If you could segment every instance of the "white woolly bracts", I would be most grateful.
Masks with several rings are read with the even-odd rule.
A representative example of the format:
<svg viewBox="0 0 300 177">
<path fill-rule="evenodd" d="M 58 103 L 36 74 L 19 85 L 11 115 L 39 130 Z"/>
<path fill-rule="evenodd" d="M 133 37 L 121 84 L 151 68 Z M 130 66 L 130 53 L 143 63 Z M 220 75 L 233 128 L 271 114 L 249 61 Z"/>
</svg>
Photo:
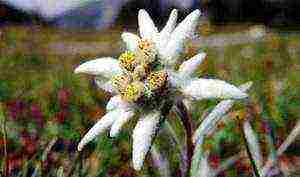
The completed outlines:
<svg viewBox="0 0 300 177">
<path fill-rule="evenodd" d="M 133 147 L 132 156 L 134 169 L 140 170 L 157 132 L 160 127 L 160 123 L 167 114 L 163 113 L 160 108 L 165 106 L 166 103 L 174 104 L 174 94 L 179 94 L 187 99 L 195 100 L 221 98 L 222 99 L 242 99 L 247 97 L 246 93 L 237 87 L 224 81 L 213 79 L 206 79 L 196 78 L 193 76 L 198 67 L 206 57 L 206 53 L 201 53 L 184 62 L 180 65 L 179 70 L 175 70 L 175 64 L 183 50 L 187 40 L 193 36 L 200 16 L 200 11 L 196 10 L 191 13 L 180 23 L 176 27 L 177 16 L 178 12 L 175 8 L 171 13 L 169 18 L 164 28 L 159 32 L 148 13 L 144 10 L 140 10 L 138 16 L 138 21 L 140 36 L 125 31 L 121 36 L 128 50 L 121 54 L 118 59 L 107 57 L 89 61 L 79 66 L 75 69 L 75 73 L 84 73 L 96 76 L 96 82 L 99 87 L 104 90 L 110 92 L 113 96 L 109 101 L 106 107 L 107 112 L 86 134 L 79 143 L 78 148 L 79 152 L 89 142 L 106 130 L 110 128 L 110 136 L 114 137 L 118 135 L 123 125 L 132 119 L 136 115 L 141 115 L 133 131 Z"/>
</svg>

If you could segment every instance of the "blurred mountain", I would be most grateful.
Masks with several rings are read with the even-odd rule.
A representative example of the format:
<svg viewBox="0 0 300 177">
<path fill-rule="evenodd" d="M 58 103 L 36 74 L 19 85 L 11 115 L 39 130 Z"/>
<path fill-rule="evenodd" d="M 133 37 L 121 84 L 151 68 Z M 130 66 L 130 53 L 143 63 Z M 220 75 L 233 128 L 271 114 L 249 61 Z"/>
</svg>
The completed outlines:
<svg viewBox="0 0 300 177">
<path fill-rule="evenodd" d="M 150 0 L 96 0 L 66 0 L 62 1 L 54 0 L 0 0 L 0 24 L 4 24 L 12 22 L 23 23 L 30 23 L 35 22 L 39 23 L 50 24 L 61 27 L 72 28 L 88 28 L 101 29 L 106 28 L 116 23 L 119 23 L 126 26 L 129 23 L 136 24 L 136 16 L 139 9 L 145 8 L 159 25 L 162 25 L 168 17 L 171 8 L 177 8 L 181 11 L 180 16 L 185 15 L 193 9 L 200 8 L 210 20 L 217 23 L 238 22 L 257 22 L 269 25 L 294 25 L 300 22 L 300 0 L 236 0 Z"/>
<path fill-rule="evenodd" d="M 61 27 L 80 28 L 93 28 L 102 29 L 114 24 L 120 12 L 126 12 L 119 18 L 126 20 L 132 20 L 127 17 L 134 17 L 135 20 L 138 9 L 144 8 L 148 10 L 152 16 L 160 18 L 162 13 L 174 7 L 185 10 L 199 7 L 194 5 L 199 1 L 195 0 L 185 0 L 187 1 L 175 0 L 152 1 L 144 0 L 141 1 L 137 0 L 112 0 L 114 1 L 106 0 L 66 0 L 62 1 L 50 0 L 0 0 L 3 13 L 0 12 L 0 17 L 6 17 L 1 19 L 0 24 L 9 21 L 17 22 L 32 21 L 32 18 L 38 21 L 44 21 Z M 130 7 L 129 10 L 125 8 Z"/>
<path fill-rule="evenodd" d="M 6 0 L 0 4 L 0 13 L 1 19 L 0 23 L 15 22 L 21 22 L 29 23 L 33 21 L 38 22 L 45 22 L 49 24 L 53 24 L 61 27 L 80 28 L 84 28 L 88 27 L 95 28 L 105 28 L 113 23 L 119 12 L 122 3 L 125 3 L 129 0 L 119 0 L 111 2 L 107 0 L 86 0 L 82 1 L 78 0 L 67 0 L 63 1 L 43 0 L 44 1 L 37 0 Z"/>
</svg>

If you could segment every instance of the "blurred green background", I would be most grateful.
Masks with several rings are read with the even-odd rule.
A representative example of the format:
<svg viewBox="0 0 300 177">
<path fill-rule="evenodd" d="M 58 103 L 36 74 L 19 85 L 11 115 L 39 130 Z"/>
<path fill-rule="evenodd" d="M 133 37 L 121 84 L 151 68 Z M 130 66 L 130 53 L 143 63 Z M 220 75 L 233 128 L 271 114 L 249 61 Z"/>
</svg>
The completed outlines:
<svg viewBox="0 0 300 177">
<path fill-rule="evenodd" d="M 134 122 L 127 125 L 118 138 L 112 139 L 105 134 L 94 140 L 80 155 L 76 150 L 77 143 L 84 134 L 105 112 L 105 106 L 111 95 L 96 88 L 92 77 L 84 75 L 76 75 L 72 72 L 76 66 L 88 60 L 106 56 L 118 57 L 124 48 L 119 36 L 124 28 L 121 24 L 117 24 L 110 28 L 100 31 L 88 29 L 84 30 L 59 29 L 41 24 L 25 25 L 10 25 L 0 27 L 0 97 L 1 107 L 0 162 L 2 169 L 5 169 L 5 160 L 9 176 L 100 176 L 120 176 L 124 177 L 139 176 L 160 176 L 150 157 L 145 161 L 145 166 L 141 172 L 135 172 L 131 166 L 131 133 Z M 270 151 L 265 140 L 266 130 L 264 122 L 268 122 L 274 142 L 277 148 L 288 135 L 300 117 L 300 36 L 297 30 L 290 31 L 289 28 L 269 28 L 259 24 L 247 23 L 214 24 L 204 19 L 199 26 L 197 33 L 200 37 L 190 41 L 186 47 L 186 54 L 181 60 L 187 59 L 200 51 L 206 52 L 208 56 L 197 72 L 198 76 L 219 78 L 234 84 L 239 85 L 248 81 L 253 81 L 253 86 L 249 92 L 252 111 L 254 115 L 252 121 L 261 143 L 265 159 Z M 218 165 L 220 160 L 238 152 L 244 148 L 240 145 L 241 137 L 236 127 L 234 116 L 245 113 L 245 104 L 239 103 L 229 112 L 230 121 L 218 124 L 218 132 L 208 138 L 204 146 L 212 150 L 211 159 L 211 166 Z M 179 176 L 180 162 L 178 155 L 179 150 L 163 128 L 155 142 L 164 156 L 168 159 L 173 176 Z M 289 148 L 282 158 L 282 163 L 291 168 L 297 169 L 292 174 L 299 175 L 300 151 L 299 137 Z M 193 106 L 193 119 L 194 129 L 198 126 L 202 119 L 220 100 L 201 101 Z M 252 176 L 249 169 L 250 163 L 246 160 L 234 165 L 219 176 Z M 180 123 L 173 114 L 169 121 L 183 143 L 184 133 Z M 133 21 L 129 30 L 136 33 L 136 21 Z"/>
</svg>

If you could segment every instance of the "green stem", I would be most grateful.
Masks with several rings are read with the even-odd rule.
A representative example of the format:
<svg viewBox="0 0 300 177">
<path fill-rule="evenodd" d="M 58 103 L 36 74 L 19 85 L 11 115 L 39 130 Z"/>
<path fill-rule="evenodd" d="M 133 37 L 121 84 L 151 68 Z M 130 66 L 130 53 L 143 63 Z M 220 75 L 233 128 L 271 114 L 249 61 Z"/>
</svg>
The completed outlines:
<svg viewBox="0 0 300 177">
<path fill-rule="evenodd" d="M 7 156 L 8 158 L 7 147 L 7 136 L 6 123 L 6 119 L 4 115 L 2 107 L 2 103 L 0 103 L 0 111 L 1 111 L 0 113 L 3 121 L 2 126 L 3 139 L 4 157 L 3 161 L 4 161 L 3 169 L 3 173 L 5 177 L 8 176 L 8 160 Z"/>
<path fill-rule="evenodd" d="M 192 141 L 193 131 L 192 129 L 191 116 L 188 112 L 187 108 L 186 107 L 181 100 L 176 103 L 176 111 L 178 114 L 185 129 L 186 134 L 186 138 L 187 154 L 186 153 L 187 159 L 187 169 L 185 177 L 189 177 L 190 176 L 190 172 L 192 161 L 193 153 L 194 149 L 194 145 Z"/>
</svg>

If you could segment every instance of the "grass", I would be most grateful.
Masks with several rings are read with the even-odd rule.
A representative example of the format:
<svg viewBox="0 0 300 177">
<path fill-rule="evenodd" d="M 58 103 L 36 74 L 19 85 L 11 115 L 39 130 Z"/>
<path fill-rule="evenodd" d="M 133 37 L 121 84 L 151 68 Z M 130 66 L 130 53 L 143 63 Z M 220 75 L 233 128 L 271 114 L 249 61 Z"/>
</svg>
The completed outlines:
<svg viewBox="0 0 300 177">
<path fill-rule="evenodd" d="M 0 156 L 4 157 L 2 149 L 7 146 L 9 172 L 11 176 L 24 176 L 36 173 L 42 176 L 55 176 L 62 173 L 72 176 L 159 176 L 149 157 L 143 171 L 139 173 L 134 171 L 131 167 L 131 131 L 128 124 L 119 137 L 113 140 L 104 135 L 89 144 L 80 156 L 76 151 L 76 145 L 85 132 L 90 128 L 93 123 L 105 113 L 105 105 L 111 95 L 95 89 L 90 77 L 86 76 L 73 74 L 74 67 L 88 59 L 104 56 L 116 56 L 121 50 L 122 46 L 119 40 L 120 28 L 101 32 L 89 31 L 65 31 L 33 26 L 34 27 L 12 26 L 1 29 L 3 35 L 0 44 L 0 98 L 6 118 L 7 136 L 7 141 L 4 141 L 4 134 L 0 133 Z M 300 112 L 300 82 L 299 78 L 300 54 L 299 44 L 300 36 L 286 35 L 280 35 L 272 32 L 265 41 L 224 47 L 224 51 L 210 47 L 203 49 L 208 55 L 208 60 L 199 68 L 198 75 L 223 79 L 238 85 L 250 80 L 255 83 L 249 94 L 258 115 L 252 122 L 256 131 L 262 134 L 260 119 L 266 119 L 272 124 L 275 144 L 280 144 L 288 134 L 299 118 Z M 205 146 L 213 149 L 214 154 L 221 158 L 227 157 L 233 154 L 238 150 L 231 150 L 233 144 L 239 150 L 240 133 L 234 129 L 233 119 L 222 126 L 214 136 L 210 137 Z M 173 176 L 177 176 L 180 163 L 175 149 L 169 149 L 170 138 L 162 136 L 157 141 L 166 153 L 174 172 Z M 201 121 L 201 114 L 210 110 L 219 100 L 205 101 L 196 104 L 192 115 L 195 128 Z M 228 176 L 236 176 L 242 168 L 245 175 L 250 174 L 246 167 L 250 164 L 246 162 L 237 168 L 233 167 L 226 171 Z M 42 160 L 42 154 L 53 138 L 58 139 L 47 155 L 46 159 Z M 182 140 L 183 136 L 179 122 L 170 120 Z M 238 103 L 230 113 L 233 115 L 243 110 L 243 103 Z M 93 49 L 93 45 L 100 45 L 99 50 Z M 63 50 L 68 49 L 65 54 L 56 50 Z M 250 51 L 248 55 L 242 52 L 246 49 Z M 60 44 L 59 47 L 53 47 L 53 44 Z M 215 29 L 212 34 L 220 32 Z M 1 165 L 5 159 L 1 158 Z M 230 30 L 226 27 L 225 33 Z M 192 46 L 198 51 L 197 46 Z M 74 46 L 73 50 L 68 50 Z M 89 43 L 93 44 L 90 48 Z"/>
</svg>

